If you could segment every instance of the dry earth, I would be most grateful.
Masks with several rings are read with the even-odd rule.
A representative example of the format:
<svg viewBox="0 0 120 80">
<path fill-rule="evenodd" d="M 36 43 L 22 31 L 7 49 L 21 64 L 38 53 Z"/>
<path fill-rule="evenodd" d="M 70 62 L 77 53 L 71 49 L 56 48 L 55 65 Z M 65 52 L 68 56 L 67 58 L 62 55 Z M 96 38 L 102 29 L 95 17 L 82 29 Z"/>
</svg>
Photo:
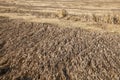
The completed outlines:
<svg viewBox="0 0 120 80">
<path fill-rule="evenodd" d="M 0 0 L 0 80 L 120 80 L 120 5 L 120 1 L 118 0 L 87 0 L 88 1 L 82 0 L 53 0 L 13 0 Z"/>
</svg>

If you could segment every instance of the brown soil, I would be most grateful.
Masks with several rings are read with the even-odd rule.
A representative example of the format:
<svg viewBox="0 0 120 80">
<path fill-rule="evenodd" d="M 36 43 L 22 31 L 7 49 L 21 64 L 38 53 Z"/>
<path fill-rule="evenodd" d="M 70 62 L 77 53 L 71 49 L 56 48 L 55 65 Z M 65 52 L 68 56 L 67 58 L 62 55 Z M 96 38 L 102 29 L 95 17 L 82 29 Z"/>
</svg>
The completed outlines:
<svg viewBox="0 0 120 80">
<path fill-rule="evenodd" d="M 67 28 L 59 27 L 59 26 L 47 23 L 43 23 L 27 22 L 20 20 L 8 19 L 10 18 L 4 17 L 0 17 L 0 70 L 0 80 L 112 80 L 120 80 L 120 37 L 119 33 L 115 33 L 105 32 L 102 33 L 98 32 L 86 30 L 79 28 Z"/>
<path fill-rule="evenodd" d="M 120 0 L 86 0 L 88 1 L 82 0 L 53 0 L 55 1 L 49 0 L 0 0 L 0 80 L 120 80 L 120 9 L 119 4 L 120 6 Z"/>
</svg>

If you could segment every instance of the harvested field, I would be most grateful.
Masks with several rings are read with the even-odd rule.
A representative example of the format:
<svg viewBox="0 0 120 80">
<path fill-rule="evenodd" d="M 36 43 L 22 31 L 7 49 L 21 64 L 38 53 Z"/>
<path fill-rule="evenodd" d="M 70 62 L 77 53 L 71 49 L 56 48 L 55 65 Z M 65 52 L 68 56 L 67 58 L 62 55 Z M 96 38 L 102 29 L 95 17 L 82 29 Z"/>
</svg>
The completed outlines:
<svg viewBox="0 0 120 80">
<path fill-rule="evenodd" d="M 94 0 L 90 1 L 90 0 L 86 1 L 78 0 L 75 1 L 71 0 L 70 1 L 64 0 L 53 0 L 55 1 L 47 0 L 43 0 L 45 1 L 39 0 L 0 0 L 0 80 L 120 80 L 120 19 L 119 8 L 120 0 L 111 0 L 107 1 L 99 0 L 98 1 Z"/>
</svg>

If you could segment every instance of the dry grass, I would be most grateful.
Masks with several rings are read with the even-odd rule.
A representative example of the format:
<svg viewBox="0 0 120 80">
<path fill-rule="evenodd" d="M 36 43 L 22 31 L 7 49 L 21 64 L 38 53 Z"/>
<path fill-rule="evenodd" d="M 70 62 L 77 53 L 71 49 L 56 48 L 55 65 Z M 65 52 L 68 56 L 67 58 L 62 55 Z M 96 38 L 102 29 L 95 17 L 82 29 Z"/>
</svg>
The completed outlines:
<svg viewBox="0 0 120 80">
<path fill-rule="evenodd" d="M 91 22 L 101 23 L 105 24 L 103 23 L 114 24 L 120 24 L 120 15 L 118 14 L 113 14 L 107 13 L 109 14 L 88 14 L 74 15 L 70 15 L 65 18 L 67 20 L 79 21 L 84 22 Z"/>
</svg>

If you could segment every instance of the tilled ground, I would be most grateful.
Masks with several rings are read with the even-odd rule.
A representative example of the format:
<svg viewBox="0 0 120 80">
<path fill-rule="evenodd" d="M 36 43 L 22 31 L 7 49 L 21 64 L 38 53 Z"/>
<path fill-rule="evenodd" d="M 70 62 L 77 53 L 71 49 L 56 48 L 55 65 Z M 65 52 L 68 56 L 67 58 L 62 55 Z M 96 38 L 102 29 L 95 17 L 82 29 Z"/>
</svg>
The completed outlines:
<svg viewBox="0 0 120 80">
<path fill-rule="evenodd" d="M 111 33 L 103 32 L 103 33 L 88 31 L 90 30 L 86 30 L 79 28 L 68 28 L 58 27 L 55 25 L 50 24 L 46 23 L 25 22 L 21 20 L 17 20 L 9 19 L 1 16 L 0 21 L 0 80 L 120 80 L 120 37 L 119 33 Z"/>
</svg>

